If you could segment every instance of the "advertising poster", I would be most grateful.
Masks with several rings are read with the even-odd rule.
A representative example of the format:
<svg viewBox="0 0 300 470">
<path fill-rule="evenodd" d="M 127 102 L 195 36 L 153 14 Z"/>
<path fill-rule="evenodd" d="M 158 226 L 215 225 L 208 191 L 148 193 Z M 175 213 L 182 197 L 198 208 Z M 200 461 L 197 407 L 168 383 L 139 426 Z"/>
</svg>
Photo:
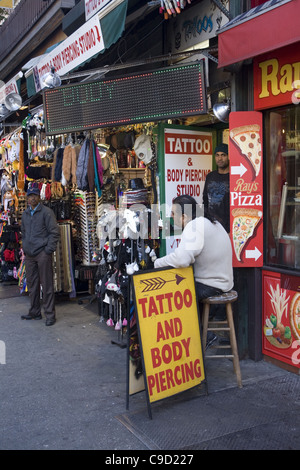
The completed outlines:
<svg viewBox="0 0 300 470">
<path fill-rule="evenodd" d="M 263 353 L 278 360 L 298 368 L 300 367 L 300 281 L 299 277 L 265 271 L 263 272 Z"/>
<path fill-rule="evenodd" d="M 229 120 L 229 147 L 230 169 L 230 229 L 233 252 L 233 267 L 261 267 L 263 264 L 263 152 L 262 135 L 263 131 L 262 122 L 262 114 L 258 112 L 231 112 Z"/>
<path fill-rule="evenodd" d="M 145 383 L 150 403 L 166 398 L 189 389 L 201 383 L 205 377 L 199 325 L 197 304 L 193 271 L 192 267 L 178 269 L 167 269 L 136 273 L 133 277 L 136 310 L 138 323 L 140 346 L 142 352 Z"/>
<path fill-rule="evenodd" d="M 172 201 L 175 197 L 186 194 L 192 196 L 201 206 L 206 175 L 212 170 L 212 133 L 186 129 L 164 128 L 165 168 L 165 194 L 166 210 L 165 217 L 170 217 Z M 166 241 L 166 252 L 169 253 L 177 247 L 179 242 L 175 237 L 169 237 Z"/>
</svg>

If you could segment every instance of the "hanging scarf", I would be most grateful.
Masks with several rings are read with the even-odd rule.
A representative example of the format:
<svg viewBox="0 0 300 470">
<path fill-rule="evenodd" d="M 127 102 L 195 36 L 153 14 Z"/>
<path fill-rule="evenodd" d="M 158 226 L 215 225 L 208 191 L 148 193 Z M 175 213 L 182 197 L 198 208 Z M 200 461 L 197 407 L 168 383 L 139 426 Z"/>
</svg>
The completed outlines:
<svg viewBox="0 0 300 470">
<path fill-rule="evenodd" d="M 90 141 L 88 153 L 87 175 L 88 179 L 88 184 L 89 190 L 90 192 L 94 192 L 95 186 L 95 170 L 93 154 L 94 153 L 93 148 L 93 141 Z"/>
<path fill-rule="evenodd" d="M 20 134 L 20 141 L 19 160 L 19 170 L 17 186 L 20 191 L 24 191 L 25 181 L 24 161 L 24 149 L 23 130 Z"/>
<path fill-rule="evenodd" d="M 100 184 L 99 172 L 97 159 L 96 154 L 96 145 L 95 141 L 92 142 L 93 152 L 94 170 L 94 175 L 95 184 L 98 194 L 99 197 L 101 197 L 102 193 L 101 189 Z"/>
</svg>

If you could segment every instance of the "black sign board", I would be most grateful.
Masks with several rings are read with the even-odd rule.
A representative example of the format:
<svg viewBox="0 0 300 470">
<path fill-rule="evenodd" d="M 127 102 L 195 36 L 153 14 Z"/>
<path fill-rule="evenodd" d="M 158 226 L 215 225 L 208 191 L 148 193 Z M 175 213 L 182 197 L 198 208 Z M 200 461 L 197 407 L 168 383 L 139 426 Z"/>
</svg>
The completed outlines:
<svg viewBox="0 0 300 470">
<path fill-rule="evenodd" d="M 112 79 L 69 85 L 49 90 L 44 92 L 45 121 L 46 133 L 52 135 L 97 128 L 131 124 L 192 115 L 205 114 L 207 110 L 204 74 L 204 61 L 196 62 L 196 63 L 130 75 Z"/>
</svg>

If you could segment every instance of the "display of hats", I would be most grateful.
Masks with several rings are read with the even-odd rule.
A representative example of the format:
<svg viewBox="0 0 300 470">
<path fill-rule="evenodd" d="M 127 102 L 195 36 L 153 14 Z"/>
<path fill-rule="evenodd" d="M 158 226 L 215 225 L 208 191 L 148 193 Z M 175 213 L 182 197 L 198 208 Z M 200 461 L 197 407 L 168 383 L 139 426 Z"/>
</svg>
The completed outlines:
<svg viewBox="0 0 300 470">
<path fill-rule="evenodd" d="M 117 150 L 117 140 L 115 135 L 109 135 L 107 136 L 106 137 L 106 145 L 108 145 L 110 151 L 113 153 Z"/>
<path fill-rule="evenodd" d="M 137 138 L 134 145 L 134 149 L 136 154 L 139 159 L 143 161 L 146 165 L 150 163 L 153 157 L 152 146 L 151 147 L 152 141 L 151 136 L 146 134 L 143 134 L 138 137 Z"/>
<path fill-rule="evenodd" d="M 27 196 L 29 196 L 33 194 L 38 195 L 40 195 L 40 191 L 38 187 L 36 186 L 30 186 L 32 187 L 28 188 L 27 192 Z"/>
<path fill-rule="evenodd" d="M 148 190 L 146 189 L 130 190 L 130 189 L 126 191 L 125 190 L 122 203 L 122 207 L 129 207 L 134 204 L 148 204 Z"/>
<path fill-rule="evenodd" d="M 127 132 L 124 138 L 124 144 L 125 148 L 130 149 L 132 149 L 134 147 L 135 139 L 135 135 L 134 131 L 130 131 L 128 132 Z"/>
<path fill-rule="evenodd" d="M 126 135 L 126 132 L 122 131 L 117 133 L 117 148 L 120 149 L 125 148 L 124 140 Z"/>
<path fill-rule="evenodd" d="M 113 153 L 114 152 L 118 149 L 118 143 L 117 134 L 113 134 L 111 137 L 110 142 L 110 149 Z"/>
</svg>

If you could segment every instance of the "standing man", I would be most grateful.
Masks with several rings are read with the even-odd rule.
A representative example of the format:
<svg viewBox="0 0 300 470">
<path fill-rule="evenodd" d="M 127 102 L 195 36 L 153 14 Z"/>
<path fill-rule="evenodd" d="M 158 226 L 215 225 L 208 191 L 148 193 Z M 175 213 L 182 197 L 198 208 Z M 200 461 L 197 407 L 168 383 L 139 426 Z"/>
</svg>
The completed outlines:
<svg viewBox="0 0 300 470">
<path fill-rule="evenodd" d="M 206 215 L 210 213 L 213 216 L 220 222 L 228 233 L 230 232 L 230 221 L 229 180 L 229 168 L 228 145 L 223 143 L 216 147 L 215 152 L 215 161 L 218 169 L 207 174 L 203 194 L 204 214 Z"/>
<path fill-rule="evenodd" d="M 215 159 L 217 170 L 210 172 L 206 177 L 203 195 L 204 213 L 206 216 L 210 215 L 218 220 L 222 224 L 228 234 L 230 231 L 230 195 L 229 172 L 228 144 L 222 143 L 215 148 Z M 226 311 L 225 306 L 221 304 L 222 305 L 213 305 L 209 316 L 217 321 L 226 319 Z"/>
<path fill-rule="evenodd" d="M 55 311 L 55 304 L 53 280 L 52 253 L 56 250 L 56 246 L 60 236 L 59 228 L 53 210 L 40 203 L 40 193 L 38 187 L 30 187 L 27 192 L 28 208 L 24 211 L 21 222 L 22 246 L 25 256 L 26 281 L 30 299 L 30 309 L 28 315 L 22 315 L 21 318 L 26 320 L 37 319 L 42 319 L 40 297 L 40 284 L 42 287 L 43 303 L 46 320 L 46 326 L 51 326 L 56 322 Z"/>
</svg>

